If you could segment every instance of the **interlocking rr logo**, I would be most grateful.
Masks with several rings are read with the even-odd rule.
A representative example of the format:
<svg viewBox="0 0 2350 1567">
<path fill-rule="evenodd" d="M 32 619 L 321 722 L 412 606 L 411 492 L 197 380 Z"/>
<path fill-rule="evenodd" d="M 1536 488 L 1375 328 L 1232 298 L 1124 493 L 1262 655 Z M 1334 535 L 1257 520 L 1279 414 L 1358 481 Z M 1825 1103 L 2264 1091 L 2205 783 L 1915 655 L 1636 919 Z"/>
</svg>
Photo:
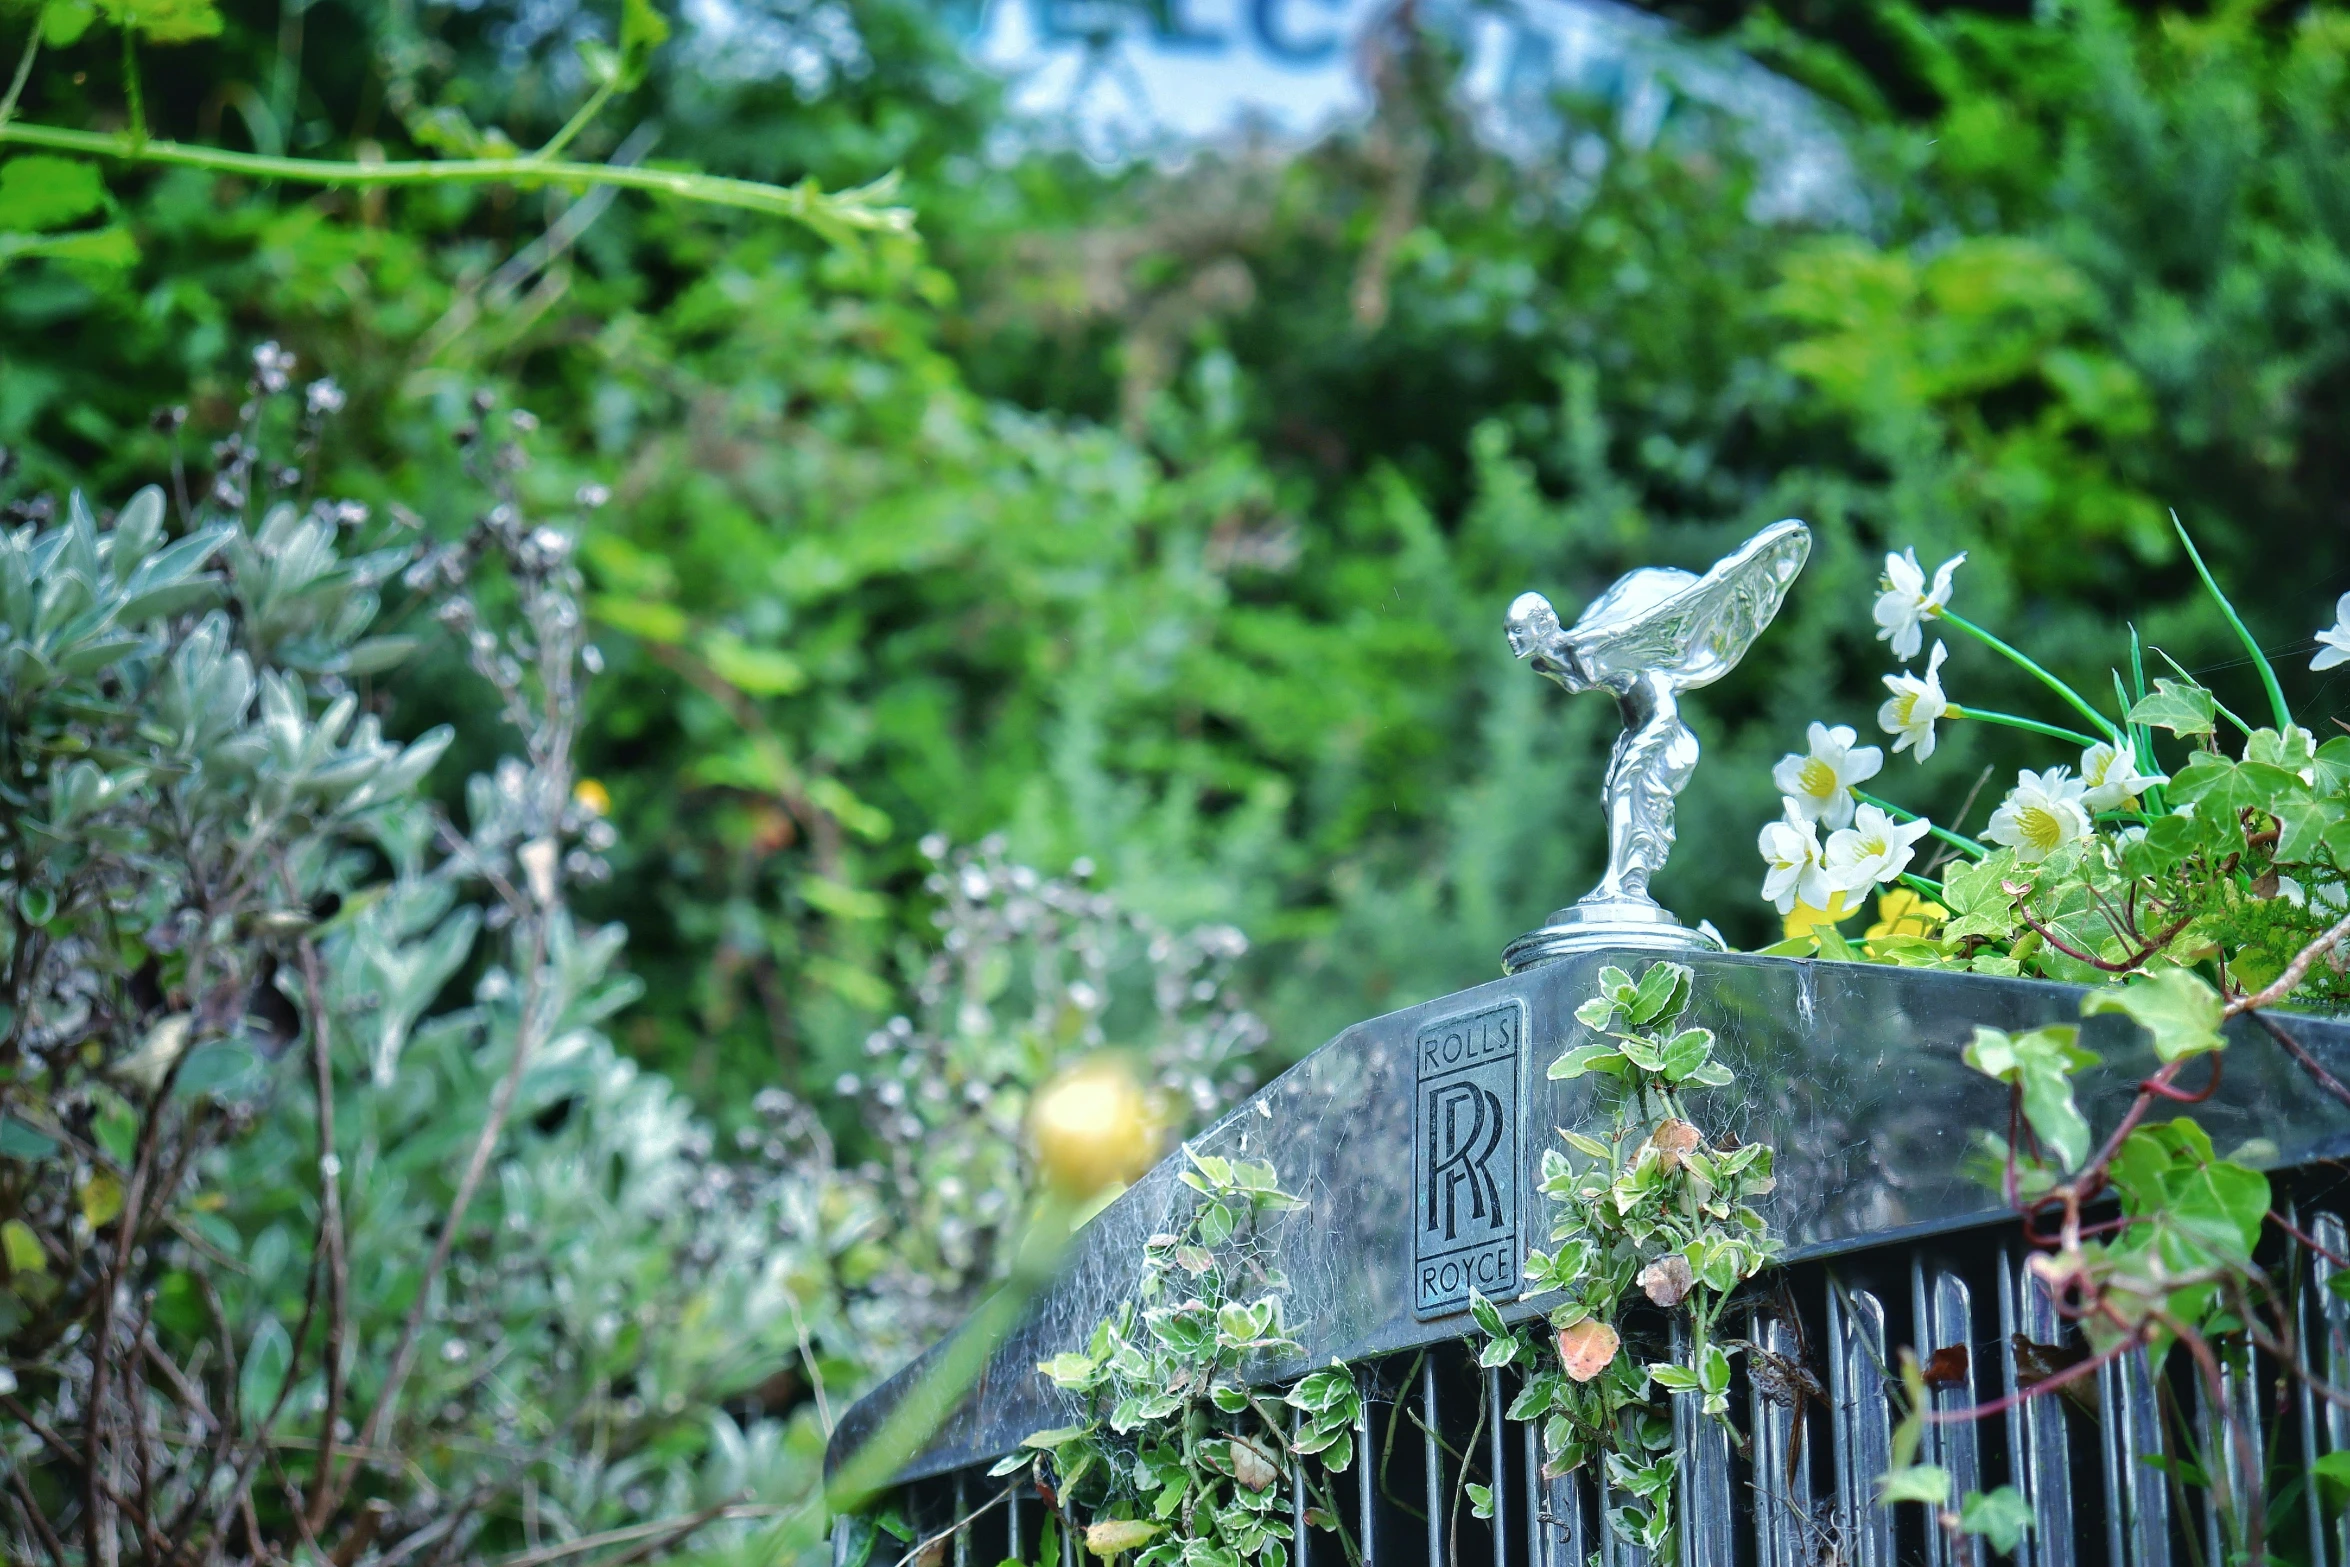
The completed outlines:
<svg viewBox="0 0 2350 1567">
<path fill-rule="evenodd" d="M 1428 1183 L 1425 1228 L 1431 1235 L 1440 1229 L 1446 1241 L 1458 1239 L 1461 1191 L 1465 1186 L 1472 1220 L 1485 1220 L 1487 1229 L 1503 1227 L 1507 1222 L 1491 1162 L 1505 1134 L 1504 1106 L 1495 1094 L 1473 1083 L 1456 1081 L 1430 1088 L 1426 1107 Z"/>
</svg>

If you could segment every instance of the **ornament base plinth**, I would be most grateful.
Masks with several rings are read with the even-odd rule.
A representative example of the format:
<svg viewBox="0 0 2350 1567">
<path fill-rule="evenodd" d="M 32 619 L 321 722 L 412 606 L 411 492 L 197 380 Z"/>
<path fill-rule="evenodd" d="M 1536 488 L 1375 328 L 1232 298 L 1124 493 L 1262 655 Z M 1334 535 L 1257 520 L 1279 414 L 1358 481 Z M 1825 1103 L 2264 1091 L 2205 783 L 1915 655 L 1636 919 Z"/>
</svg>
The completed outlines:
<svg viewBox="0 0 2350 1567">
<path fill-rule="evenodd" d="M 1588 899 L 1553 913 L 1543 925 L 1511 942 L 1502 955 L 1503 973 L 1514 975 L 1567 956 L 1604 949 L 1624 949 L 1664 952 L 1720 952 L 1727 946 L 1709 927 L 1693 928 L 1684 925 L 1669 911 L 1649 899 Z"/>
</svg>

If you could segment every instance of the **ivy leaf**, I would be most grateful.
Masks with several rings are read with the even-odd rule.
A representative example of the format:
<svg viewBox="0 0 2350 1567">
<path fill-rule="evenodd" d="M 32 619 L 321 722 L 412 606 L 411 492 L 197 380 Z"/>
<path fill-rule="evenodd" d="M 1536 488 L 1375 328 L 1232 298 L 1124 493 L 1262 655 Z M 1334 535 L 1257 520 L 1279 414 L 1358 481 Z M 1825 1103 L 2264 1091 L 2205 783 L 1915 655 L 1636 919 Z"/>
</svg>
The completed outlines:
<svg viewBox="0 0 2350 1567">
<path fill-rule="evenodd" d="M 2021 1087 L 2025 1117 L 2033 1130 L 2066 1169 L 2076 1168 L 2089 1152 L 2091 1130 L 2074 1100 L 2071 1073 L 2096 1063 L 2096 1055 L 2077 1046 L 2078 1029 L 2070 1025 L 2052 1025 L 2018 1035 L 1979 1026 L 1964 1053 L 1965 1064 L 2000 1081 Z"/>
<path fill-rule="evenodd" d="M 1495 1304 L 1472 1287 L 1469 1299 L 1471 1314 L 1477 1325 L 1490 1336 L 1497 1338 L 1506 1336 L 1507 1329 Z"/>
<path fill-rule="evenodd" d="M 224 22 L 214 0 L 98 0 L 99 9 L 115 24 L 139 33 L 157 44 L 185 43 L 220 35 Z"/>
<path fill-rule="evenodd" d="M 1039 1363 L 1037 1369 L 1057 1386 L 1066 1390 L 1083 1391 L 1090 1389 L 1096 1379 L 1099 1368 L 1097 1362 L 1090 1356 L 1073 1352 L 1060 1354 Z"/>
<path fill-rule="evenodd" d="M 121 1181 L 111 1174 L 101 1173 L 91 1177 L 80 1189 L 79 1204 L 84 1219 L 93 1230 L 101 1228 L 115 1219 L 123 1211 L 125 1195 Z"/>
<path fill-rule="evenodd" d="M 285 1381 L 292 1360 L 292 1345 L 286 1329 L 275 1316 L 266 1316 L 258 1325 L 239 1372 L 238 1395 L 241 1409 L 249 1419 L 258 1421 L 269 1411 Z"/>
<path fill-rule="evenodd" d="M 1677 1083 L 1687 1079 L 1704 1065 L 1713 1048 L 1715 1037 L 1710 1029 L 1692 1028 L 1679 1033 L 1666 1043 L 1660 1054 L 1660 1070 L 1669 1081 Z"/>
<path fill-rule="evenodd" d="M 2275 859 L 2284 863 L 2307 863 L 2314 860 L 2317 848 L 2328 843 L 2330 830 L 2344 823 L 2345 815 L 2341 807 L 2329 801 L 2298 800 L 2283 802 L 2275 812 L 2280 824 L 2280 834 Z"/>
<path fill-rule="evenodd" d="M 2303 770 L 2312 766 L 2316 752 L 2314 737 L 2306 730 L 2295 726 L 2285 731 L 2269 728 L 2256 729 L 2245 739 L 2244 760 L 2248 763 L 2266 764 L 2299 777 Z"/>
<path fill-rule="evenodd" d="M 35 1231 L 22 1220 L 13 1218 L 0 1223 L 0 1256 L 4 1256 L 11 1274 L 40 1274 L 47 1272 L 47 1257 Z"/>
<path fill-rule="evenodd" d="M 623 0 L 617 69 L 618 83 L 623 90 L 632 89 L 641 83 L 647 71 L 652 52 L 669 37 L 669 25 L 649 0 Z"/>
<path fill-rule="evenodd" d="M 103 181 L 94 165 L 71 159 L 38 154 L 14 157 L 0 167 L 0 231 L 34 233 L 62 228 L 105 208 L 108 198 Z"/>
<path fill-rule="evenodd" d="M 1718 1394 L 1727 1392 L 1731 1384 L 1732 1367 L 1727 1352 L 1719 1345 L 1710 1343 L 1696 1365 L 1699 1387 L 1708 1394 Z"/>
<path fill-rule="evenodd" d="M 1959 1511 L 1961 1532 L 1982 1536 L 2002 1555 L 2012 1554 L 2033 1522 L 2031 1508 L 2013 1486 L 2002 1486 L 1989 1493 L 1968 1492 Z"/>
<path fill-rule="evenodd" d="M 1674 1363 L 1651 1363 L 1646 1368 L 1649 1378 L 1669 1392 L 1677 1393 L 1699 1391 L 1700 1385 L 1698 1372 Z"/>
<path fill-rule="evenodd" d="M 1605 1029 L 1616 1010 L 1614 1003 L 1605 996 L 1591 998 L 1580 1004 L 1573 1013 L 1575 1020 L 1584 1027 L 1595 1030 Z"/>
<path fill-rule="evenodd" d="M 1594 1043 L 1567 1051 L 1551 1063 L 1546 1076 L 1552 1080 L 1570 1080 L 1595 1071 L 1621 1076 L 1625 1061 L 1625 1055 L 1613 1045 Z"/>
<path fill-rule="evenodd" d="M 1914 1465 L 1887 1473 L 1880 1479 L 1880 1497 L 1885 1504 L 1915 1502 L 1938 1508 L 1946 1502 L 1950 1492 L 1951 1480 L 1947 1471 L 1935 1465 Z"/>
<path fill-rule="evenodd" d="M 1637 1027 L 1644 1027 L 1678 1013 L 1687 1000 L 1692 974 L 1686 966 L 1667 962 L 1657 962 L 1644 973 L 1628 1008 L 1629 1020 Z"/>
<path fill-rule="evenodd" d="M 2197 685 L 2158 677 L 2155 681 L 2155 690 L 2132 706 L 2126 716 L 2127 723 L 2169 730 L 2182 738 L 2214 733 L 2216 704 L 2211 692 Z"/>
<path fill-rule="evenodd" d="M 2080 1007 L 2084 1016 L 2119 1013 L 2130 1017 L 2149 1032 L 2156 1054 L 2165 1064 L 2224 1048 L 2224 1040 L 2219 1031 L 2225 1008 L 2220 996 L 2207 982 L 2188 970 L 2170 969 L 2155 974 L 2135 976 L 2122 989 L 2093 992 L 2084 997 Z"/>
<path fill-rule="evenodd" d="M 1147 1544 L 1165 1530 L 1163 1524 L 1139 1520 L 1102 1520 L 1087 1525 L 1084 1532 L 1086 1550 L 1093 1556 L 1107 1559 Z"/>
<path fill-rule="evenodd" d="M 67 48 L 77 42 L 96 19 L 96 9 L 90 0 L 46 0 L 40 11 L 39 22 L 43 44 L 54 49 Z"/>
</svg>

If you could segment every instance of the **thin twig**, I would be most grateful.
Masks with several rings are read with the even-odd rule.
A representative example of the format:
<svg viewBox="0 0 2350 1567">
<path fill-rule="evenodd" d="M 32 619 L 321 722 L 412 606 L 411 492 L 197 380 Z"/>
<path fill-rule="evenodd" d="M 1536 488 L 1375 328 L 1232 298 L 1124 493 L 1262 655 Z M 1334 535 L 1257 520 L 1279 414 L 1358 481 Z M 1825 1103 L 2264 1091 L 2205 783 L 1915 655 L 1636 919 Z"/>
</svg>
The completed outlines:
<svg viewBox="0 0 2350 1567">
<path fill-rule="evenodd" d="M 470 1205 L 482 1181 L 510 1113 L 531 1053 L 547 954 L 547 914 L 533 915 L 528 979 L 517 1020 L 512 1059 L 498 1087 L 405 1320 L 389 1372 L 361 1438 L 368 1448 L 386 1447 L 386 1432 L 404 1382 L 413 1368 L 423 1322 Z M 339 1505 L 342 1488 L 330 1488 L 333 1505 Z"/>
<path fill-rule="evenodd" d="M 2350 935 L 2350 915 L 2346 915 L 2330 928 L 2303 947 L 2275 980 L 2259 991 L 2238 998 L 2227 1004 L 2224 1015 L 2230 1018 L 2280 1003 L 2298 987 L 2316 961 Z"/>
<path fill-rule="evenodd" d="M 317 1120 L 317 1165 L 320 1187 L 320 1235 L 324 1245 L 328 1292 L 328 1331 L 321 1359 L 327 1392 L 320 1422 L 320 1449 L 307 1508 L 300 1515 L 306 1537 L 323 1531 L 338 1499 L 332 1489 L 336 1466 L 335 1433 L 345 1391 L 343 1361 L 348 1322 L 348 1266 L 340 1198 L 328 1016 L 319 957 L 314 941 L 305 936 L 298 945 L 308 1018 Z"/>
<path fill-rule="evenodd" d="M 58 1567 L 66 1567 L 68 1558 L 66 1548 L 48 1522 L 37 1500 L 25 1479 L 22 1466 L 12 1465 L 9 1472 L 10 1485 L 35 1533 Z"/>
<path fill-rule="evenodd" d="M 681 1529 L 680 1538 L 722 1517 L 731 1518 L 774 1516 L 791 1510 L 767 1504 L 729 1504 L 715 1506 L 684 1518 L 672 1518 L 618 1528 L 500 1559 L 494 1567 L 536 1567 L 584 1552 L 658 1537 L 673 1529 Z M 994 1499 L 998 1503 L 1010 1494 L 1009 1489 Z"/>
<path fill-rule="evenodd" d="M 184 1050 L 169 1064 L 143 1118 L 130 1179 L 126 1187 L 111 1259 L 100 1272 L 96 1285 L 98 1312 L 90 1347 L 91 1377 L 86 1397 L 83 1460 L 85 1495 L 84 1537 L 93 1567 L 103 1558 L 103 1542 L 111 1536 L 112 1520 L 106 1509 L 111 1497 L 103 1481 L 104 1411 L 117 1295 L 129 1269 L 132 1250 L 141 1227 L 143 1210 L 165 1111 L 188 1053 Z"/>
<path fill-rule="evenodd" d="M 4 127 L 13 115 L 40 49 L 43 28 L 40 18 L 36 13 L 27 41 L 26 47 L 4 97 L 0 97 L 0 127 Z"/>
</svg>

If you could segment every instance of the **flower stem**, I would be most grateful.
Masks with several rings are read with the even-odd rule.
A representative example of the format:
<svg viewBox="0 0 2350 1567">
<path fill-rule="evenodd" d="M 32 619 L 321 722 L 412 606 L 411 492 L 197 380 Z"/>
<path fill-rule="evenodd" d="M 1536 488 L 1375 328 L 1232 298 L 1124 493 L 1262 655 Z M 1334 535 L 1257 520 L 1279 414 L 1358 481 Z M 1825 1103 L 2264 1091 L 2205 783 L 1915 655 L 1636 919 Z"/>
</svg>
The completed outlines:
<svg viewBox="0 0 2350 1567">
<path fill-rule="evenodd" d="M 2017 649 L 1991 633 L 1943 607 L 1935 612 L 1937 617 L 1970 634 L 2036 677 L 2093 723 L 2110 739 L 2118 739 L 2119 731 L 2116 725 L 2064 682 Z"/>
<path fill-rule="evenodd" d="M 1952 703 L 1947 710 L 1947 715 L 1954 718 L 1970 719 L 2019 729 L 2079 744 L 2085 748 L 2098 743 L 2095 738 L 2074 730 L 2023 717 Z"/>
<path fill-rule="evenodd" d="M 477 183 L 601 185 L 643 191 L 799 220 L 822 232 L 854 230 L 911 233 L 913 213 L 907 208 L 882 204 L 893 190 L 889 178 L 840 192 L 824 192 L 811 181 L 788 187 L 679 170 L 544 160 L 535 157 L 358 163 L 245 153 L 190 144 L 21 123 L 0 124 L 0 145 L 21 144 L 141 163 L 188 167 L 255 178 L 331 187 L 363 187 Z"/>
<path fill-rule="evenodd" d="M 28 80 L 40 49 L 42 34 L 37 16 L 23 53 L 4 97 L 0 97 L 0 127 L 4 127 L 12 116 Z"/>
<path fill-rule="evenodd" d="M 601 85 L 589 99 L 555 135 L 532 155 L 534 160 L 551 160 L 593 121 L 616 90 L 618 79 L 616 75 Z"/>
<path fill-rule="evenodd" d="M 1928 830 L 1931 835 L 1978 858 L 1986 857 L 1991 851 L 1984 845 L 1963 835 L 1944 829 L 1928 822 Z M 1875 806 L 1903 822 L 1922 820 L 1919 815 L 1904 808 L 1855 788 L 1852 792 L 1860 802 Z"/>
<path fill-rule="evenodd" d="M 2270 702 L 2276 725 L 2280 733 L 2293 727 L 2291 713 L 2271 664 L 2227 597 L 2220 590 L 2197 549 L 2174 510 L 2171 514 L 2174 527 L 2200 578 L 2255 664 Z"/>
<path fill-rule="evenodd" d="M 1900 873 L 1899 881 L 1914 891 L 1930 898 L 1939 904 L 1945 895 L 1942 884 L 1930 878 L 1907 871 Z"/>
<path fill-rule="evenodd" d="M 2241 733 L 2248 737 L 2253 730 L 2247 722 L 2218 700 L 2216 694 L 2203 689 L 2212 696 L 2215 710 L 2219 716 L 2225 719 Z M 2154 651 L 2169 664 L 2180 677 L 2190 685 L 2201 688 L 2201 683 L 2164 650 L 2158 647 Z"/>
</svg>

